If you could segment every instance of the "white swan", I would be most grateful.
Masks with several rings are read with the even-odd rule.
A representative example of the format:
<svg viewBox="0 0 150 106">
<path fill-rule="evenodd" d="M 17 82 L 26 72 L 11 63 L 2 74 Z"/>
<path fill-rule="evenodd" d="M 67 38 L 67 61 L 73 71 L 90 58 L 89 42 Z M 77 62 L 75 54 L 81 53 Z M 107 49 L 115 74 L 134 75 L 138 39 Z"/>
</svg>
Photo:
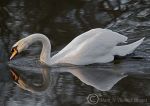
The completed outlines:
<svg viewBox="0 0 150 106">
<path fill-rule="evenodd" d="M 131 53 L 143 42 L 144 38 L 142 38 L 142 39 L 130 44 L 121 46 L 117 46 L 118 43 L 124 43 L 127 41 L 127 37 L 120 34 L 107 29 L 96 28 L 88 31 L 80 35 L 75 38 L 65 47 L 62 50 L 52 57 L 50 56 L 51 50 L 51 45 L 49 40 L 45 35 L 36 33 L 29 36 L 20 40 L 12 46 L 12 54 L 10 58 L 10 60 L 17 54 L 23 51 L 24 50 L 33 43 L 37 41 L 41 42 L 43 45 L 42 51 L 40 57 L 40 61 L 50 66 L 55 64 L 62 63 L 67 63 L 77 65 L 85 65 L 95 63 L 105 63 L 110 62 L 114 60 L 114 55 L 124 56 Z"/>
</svg>

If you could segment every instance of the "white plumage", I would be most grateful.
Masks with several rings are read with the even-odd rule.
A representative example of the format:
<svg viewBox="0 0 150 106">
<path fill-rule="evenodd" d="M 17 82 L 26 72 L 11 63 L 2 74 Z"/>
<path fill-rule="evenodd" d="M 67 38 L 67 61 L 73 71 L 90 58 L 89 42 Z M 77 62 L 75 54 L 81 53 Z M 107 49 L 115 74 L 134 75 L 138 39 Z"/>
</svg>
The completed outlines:
<svg viewBox="0 0 150 106">
<path fill-rule="evenodd" d="M 17 42 L 13 47 L 17 47 L 18 52 L 20 52 L 25 49 L 34 42 L 38 41 L 42 42 L 43 46 L 43 48 L 40 56 L 40 60 L 48 65 L 52 65 L 60 63 L 67 63 L 77 65 L 84 65 L 96 63 L 105 63 L 110 62 L 114 60 L 114 55 L 124 56 L 131 53 L 143 42 L 144 38 L 131 44 L 121 46 L 117 46 L 117 44 L 121 43 L 125 43 L 127 41 L 127 37 L 120 34 L 116 32 L 110 31 L 112 30 L 106 29 L 97 28 L 88 31 L 80 35 L 75 38 L 65 47 L 55 55 L 52 57 L 50 57 L 51 47 L 49 39 L 44 35 L 42 34 L 33 34 Z"/>
</svg>

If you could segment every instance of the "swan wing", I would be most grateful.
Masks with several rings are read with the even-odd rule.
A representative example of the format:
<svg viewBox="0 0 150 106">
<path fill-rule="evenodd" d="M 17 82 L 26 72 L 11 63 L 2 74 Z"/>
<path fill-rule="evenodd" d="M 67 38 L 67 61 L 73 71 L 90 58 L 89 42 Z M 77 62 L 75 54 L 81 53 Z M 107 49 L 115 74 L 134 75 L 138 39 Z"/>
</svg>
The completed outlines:
<svg viewBox="0 0 150 106">
<path fill-rule="evenodd" d="M 66 46 L 57 54 L 63 54 L 64 52 L 64 54 L 68 52 L 73 50 L 79 46 L 81 45 L 79 44 L 81 44 L 85 41 L 93 37 L 98 33 L 104 30 L 102 28 L 98 28 L 96 29 L 92 29 L 88 31 L 83 33 L 84 34 L 81 34 L 75 38 Z"/>
<path fill-rule="evenodd" d="M 103 60 L 108 60 L 103 57 L 105 57 L 109 59 L 111 55 L 110 52 L 118 43 L 125 42 L 127 39 L 127 37 L 120 34 L 112 31 L 108 29 L 104 29 L 98 28 L 97 29 L 93 29 L 82 34 L 77 37 L 71 41 L 68 45 L 52 58 L 54 62 L 54 59 L 56 63 L 69 63 L 73 64 L 80 65 L 90 64 L 95 62 L 96 63 L 98 59 L 99 57 L 103 63 Z"/>
</svg>

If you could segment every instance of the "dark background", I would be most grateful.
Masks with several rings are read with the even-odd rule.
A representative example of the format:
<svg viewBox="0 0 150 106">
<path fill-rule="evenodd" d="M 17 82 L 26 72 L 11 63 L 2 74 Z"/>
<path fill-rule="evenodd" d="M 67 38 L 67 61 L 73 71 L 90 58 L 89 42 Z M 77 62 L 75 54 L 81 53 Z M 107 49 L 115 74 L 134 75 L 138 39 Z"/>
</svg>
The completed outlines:
<svg viewBox="0 0 150 106">
<path fill-rule="evenodd" d="M 102 92 L 90 86 L 82 84 L 82 82 L 70 74 L 66 73 L 61 74 L 57 75 L 58 80 L 55 85 L 55 91 L 52 93 L 40 95 L 33 94 L 29 92 L 21 90 L 12 82 L 9 73 L 9 67 L 7 66 L 7 62 L 9 57 L 10 49 L 13 44 L 20 39 L 33 33 L 42 33 L 46 35 L 51 41 L 52 47 L 52 51 L 56 51 L 61 49 L 67 44 L 74 38 L 80 34 L 93 28 L 100 27 L 104 28 L 108 28 L 125 35 L 129 37 L 129 42 L 135 41 L 143 37 L 147 37 L 143 44 L 139 47 L 135 53 L 137 57 L 139 56 L 145 59 L 143 60 L 136 60 L 135 63 L 129 60 L 124 60 L 125 62 L 118 66 L 121 67 L 127 67 L 124 69 L 128 69 L 141 70 L 147 72 L 149 71 L 149 64 L 150 42 L 149 38 L 150 34 L 150 0 L 0 0 L 0 106 L 51 106 L 49 105 L 61 106 L 80 105 L 84 106 L 88 105 L 86 99 L 87 95 L 91 93 L 100 93 L 106 96 L 116 95 L 123 98 L 126 97 L 138 97 L 142 98 L 149 97 L 150 93 L 149 77 L 145 78 L 128 77 L 124 79 L 109 92 Z M 125 106 L 129 105 L 144 106 L 148 106 L 150 103 L 123 103 L 119 104 L 109 103 L 100 103 L 96 106 L 102 105 L 103 106 Z M 38 43 L 27 50 L 27 55 L 33 55 L 40 52 L 40 47 Z"/>
</svg>

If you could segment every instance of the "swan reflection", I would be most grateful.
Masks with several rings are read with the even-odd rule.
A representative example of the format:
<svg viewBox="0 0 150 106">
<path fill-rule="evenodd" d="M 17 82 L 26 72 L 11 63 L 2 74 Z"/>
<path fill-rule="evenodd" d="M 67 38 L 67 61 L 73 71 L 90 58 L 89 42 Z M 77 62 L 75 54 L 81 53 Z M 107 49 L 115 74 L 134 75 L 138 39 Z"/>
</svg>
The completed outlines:
<svg viewBox="0 0 150 106">
<path fill-rule="evenodd" d="M 56 85 L 52 85 L 52 83 L 56 82 L 59 77 L 58 73 L 59 74 L 66 72 L 70 73 L 82 81 L 82 82 L 95 88 L 102 91 L 107 91 L 111 89 L 116 83 L 122 79 L 128 75 L 126 75 L 121 73 L 121 72 L 113 70 L 102 70 L 98 67 L 94 67 L 96 68 L 86 66 L 82 67 L 72 66 L 62 67 L 56 66 L 58 67 L 48 68 L 49 67 L 39 68 L 37 71 L 41 70 L 42 78 L 43 76 L 42 84 L 31 84 L 24 79 L 23 76 L 19 75 L 14 69 L 12 71 L 11 69 L 11 74 L 12 78 L 19 87 L 25 90 L 33 92 L 40 92 L 45 91 L 48 87 L 52 87 Z M 31 69 L 30 72 L 32 71 Z M 31 80 L 33 80 L 32 78 Z M 29 70 L 28 71 L 29 73 Z"/>
<path fill-rule="evenodd" d="M 101 70 L 98 68 L 93 68 L 95 69 L 87 67 L 85 68 L 80 68 L 70 69 L 67 71 L 71 73 L 78 78 L 83 82 L 88 85 L 92 86 L 99 90 L 103 91 L 107 91 L 111 89 L 116 83 L 128 75 L 124 74 L 114 71 L 105 70 Z"/>
</svg>

